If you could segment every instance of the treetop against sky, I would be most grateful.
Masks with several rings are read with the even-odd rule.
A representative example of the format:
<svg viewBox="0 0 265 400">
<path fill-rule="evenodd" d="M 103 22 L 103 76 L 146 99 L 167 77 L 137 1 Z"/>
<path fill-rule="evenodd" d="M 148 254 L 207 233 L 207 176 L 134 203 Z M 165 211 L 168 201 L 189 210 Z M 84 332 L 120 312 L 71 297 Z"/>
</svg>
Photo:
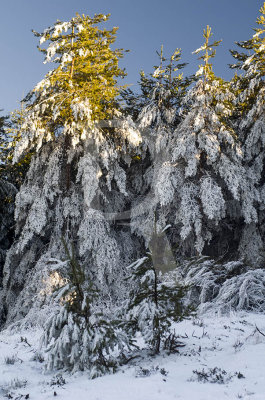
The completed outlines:
<svg viewBox="0 0 265 400">
<path fill-rule="evenodd" d="M 212 28 L 214 40 L 223 40 L 218 49 L 214 64 L 215 73 L 226 79 L 230 78 L 233 73 L 226 65 L 233 61 L 228 50 L 236 47 L 234 42 L 248 39 L 252 34 L 259 8 L 264 4 L 259 0 L 224 0 L 220 2 L 209 0 L 168 0 L 164 2 L 157 0 L 136 0 L 132 2 L 120 0 L 98 0 L 97 3 L 85 0 L 77 0 L 73 2 L 69 0 L 48 0 L 44 2 L 39 0 L 12 0 L 1 3 L 1 19 L 0 28 L 1 38 L 0 49 L 3 56 L 0 68 L 1 79 L 0 88 L 2 96 L 1 107 L 8 112 L 18 107 L 18 103 L 43 77 L 50 67 L 43 64 L 43 60 L 36 48 L 38 43 L 31 31 L 31 28 L 39 32 L 51 25 L 58 19 L 63 21 L 71 19 L 76 12 L 92 16 L 96 13 L 112 13 L 107 27 L 119 26 L 116 46 L 131 50 L 121 62 L 121 67 L 125 67 L 128 74 L 124 82 L 131 85 L 135 90 L 139 76 L 139 72 L 142 68 L 146 72 L 152 71 L 153 65 L 157 63 L 156 50 L 164 43 L 165 54 L 170 54 L 177 48 L 182 48 L 183 62 L 189 62 L 185 74 L 193 74 L 198 68 L 198 61 L 195 55 L 190 54 L 201 45 L 202 30 L 209 24 Z"/>
</svg>

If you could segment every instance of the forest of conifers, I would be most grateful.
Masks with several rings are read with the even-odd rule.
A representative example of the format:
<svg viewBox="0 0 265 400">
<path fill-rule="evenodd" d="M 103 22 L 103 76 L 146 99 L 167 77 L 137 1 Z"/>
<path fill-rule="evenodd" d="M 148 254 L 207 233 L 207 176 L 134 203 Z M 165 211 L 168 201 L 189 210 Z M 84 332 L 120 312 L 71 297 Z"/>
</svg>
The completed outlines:
<svg viewBox="0 0 265 400">
<path fill-rule="evenodd" d="M 131 354 L 136 333 L 141 332 L 147 347 L 157 354 L 164 348 L 173 351 L 178 344 L 170 329 L 172 322 L 181 320 L 197 309 L 217 308 L 224 312 L 229 309 L 265 310 L 265 83 L 265 2 L 259 12 L 253 36 L 246 41 L 238 42 L 236 50 L 232 50 L 234 77 L 228 82 L 215 75 L 212 62 L 220 42 L 214 40 L 209 25 L 205 28 L 201 47 L 194 52 L 199 58 L 199 69 L 191 76 L 185 76 L 185 65 L 179 48 L 169 57 L 165 55 L 162 46 L 153 73 L 140 73 L 138 93 L 120 84 L 126 72 L 119 67 L 119 60 L 124 54 L 123 49 L 114 49 L 117 27 L 107 31 L 103 26 L 110 16 L 100 14 L 90 17 L 78 14 L 67 22 L 58 21 L 41 33 L 33 32 L 40 40 L 39 50 L 43 53 L 45 62 L 51 62 L 52 69 L 21 102 L 21 108 L 0 119 L 0 326 L 44 326 L 43 345 L 48 351 L 47 368 L 65 368 L 72 371 L 88 369 L 93 377 L 114 369 Z"/>
</svg>

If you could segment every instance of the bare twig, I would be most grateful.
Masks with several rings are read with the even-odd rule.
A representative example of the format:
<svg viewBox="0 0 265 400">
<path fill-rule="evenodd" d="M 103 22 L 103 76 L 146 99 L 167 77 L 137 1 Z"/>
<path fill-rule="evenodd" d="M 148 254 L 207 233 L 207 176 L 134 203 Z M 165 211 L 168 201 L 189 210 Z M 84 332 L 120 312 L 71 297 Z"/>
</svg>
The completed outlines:
<svg viewBox="0 0 265 400">
<path fill-rule="evenodd" d="M 265 334 L 262 332 L 260 330 L 257 326 L 255 326 L 256 330 L 263 336 L 265 337 Z"/>
</svg>

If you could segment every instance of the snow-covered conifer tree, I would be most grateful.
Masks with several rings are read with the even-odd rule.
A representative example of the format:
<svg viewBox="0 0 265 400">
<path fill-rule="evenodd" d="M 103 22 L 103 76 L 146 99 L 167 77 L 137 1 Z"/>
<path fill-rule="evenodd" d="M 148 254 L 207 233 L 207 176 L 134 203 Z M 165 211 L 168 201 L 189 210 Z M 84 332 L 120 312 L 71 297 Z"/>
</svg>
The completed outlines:
<svg viewBox="0 0 265 400">
<path fill-rule="evenodd" d="M 260 205 L 259 210 L 259 222 L 245 225 L 242 236 L 240 246 L 240 252 L 242 256 L 246 258 L 253 264 L 260 266 L 264 263 L 264 245 L 265 225 L 264 208 L 265 194 L 264 183 L 265 161 L 265 103 L 264 99 L 265 93 L 264 77 L 265 73 L 265 2 L 260 10 L 260 15 L 257 20 L 257 26 L 254 30 L 255 32 L 252 38 L 246 41 L 236 43 L 246 52 L 242 53 L 232 50 L 232 54 L 239 62 L 231 67 L 240 69 L 243 74 L 234 79 L 235 83 L 234 86 L 238 94 L 236 103 L 237 115 L 236 125 L 243 150 L 244 156 L 244 165 L 250 181 L 259 192 L 258 201 Z"/>
<path fill-rule="evenodd" d="M 5 260 L 7 250 L 11 247 L 13 241 L 14 231 L 14 203 L 17 190 L 13 184 L 5 180 L 0 177 L 0 222 L 1 220 L 0 229 L 0 289 L 3 284 L 3 268 Z"/>
<path fill-rule="evenodd" d="M 20 108 L 15 110 L 10 113 L 8 125 L 6 129 L 7 141 L 8 144 L 5 149 L 5 169 L 8 176 L 9 181 L 13 183 L 18 189 L 24 181 L 27 171 L 28 171 L 31 158 L 33 151 L 31 150 L 24 152 L 23 156 L 19 158 L 16 162 L 13 162 L 14 158 L 14 154 L 16 146 L 21 139 L 22 141 L 23 124 L 26 117 L 25 109 L 22 100 Z"/>
<path fill-rule="evenodd" d="M 154 104 L 159 105 L 160 110 L 163 110 L 162 106 L 173 107 L 177 109 L 180 107 L 182 97 L 185 95 L 186 89 L 194 78 L 185 78 L 179 71 L 183 69 L 188 63 L 180 63 L 181 57 L 181 49 L 176 49 L 169 59 L 164 56 L 164 47 L 162 44 L 160 52 L 156 52 L 159 58 L 159 65 L 154 66 L 154 72 L 146 75 L 144 71 L 140 71 L 140 81 L 138 82 L 140 90 L 140 93 L 134 93 L 129 87 L 121 91 L 121 96 L 125 103 L 124 109 L 135 121 L 137 119 L 144 108 L 144 115 L 148 108 L 149 110 L 151 103 L 154 107 Z"/>
<path fill-rule="evenodd" d="M 138 331 L 140 331 L 147 346 L 149 346 L 154 354 L 158 354 L 162 348 L 166 348 L 170 351 L 176 351 L 178 343 L 171 328 L 172 323 L 182 320 L 189 312 L 188 308 L 185 309 L 182 301 L 185 293 L 185 288 L 178 285 L 171 281 L 170 283 L 162 281 L 161 271 L 157 270 L 152 261 L 153 256 L 150 252 L 144 257 L 139 259 L 129 266 L 131 276 L 129 279 L 131 288 L 127 305 L 127 330 L 129 335 L 133 335 Z"/>
<path fill-rule="evenodd" d="M 265 3 L 264 3 L 260 10 L 260 16 L 256 19 L 257 26 L 254 30 L 254 35 L 248 40 L 237 42 L 236 43 L 243 51 L 231 50 L 230 52 L 237 62 L 235 64 L 231 64 L 230 67 L 245 73 L 238 75 L 236 74 L 232 81 L 234 88 L 238 95 L 236 107 L 237 115 L 240 121 L 243 115 L 249 112 L 252 106 L 255 102 L 260 89 L 264 88 L 263 76 L 264 78 L 264 33 Z"/>
<path fill-rule="evenodd" d="M 71 253 L 63 239 L 64 245 L 67 257 L 66 261 L 59 261 L 53 264 L 56 271 L 61 277 L 61 284 L 56 289 L 53 294 L 55 300 L 61 302 L 57 312 L 51 316 L 45 324 L 43 340 L 43 346 L 45 346 L 48 354 L 46 363 L 47 369 L 62 369 L 72 371 L 83 370 L 88 369 L 91 378 L 110 372 L 114 371 L 118 364 L 118 360 L 119 356 L 117 352 L 123 350 L 129 344 L 127 338 L 115 323 L 102 313 L 102 307 L 99 299 L 100 293 L 94 283 L 97 280 L 88 269 L 80 266 L 75 256 L 73 248 Z"/>
<path fill-rule="evenodd" d="M 50 259 L 63 257 L 64 251 L 61 241 L 61 236 L 65 238 L 67 244 L 74 243 L 78 260 L 84 267 L 94 271 L 97 278 L 97 286 L 102 292 L 101 301 L 113 301 L 123 294 L 119 282 L 124 273 L 122 266 L 131 262 L 133 249 L 127 229 L 115 223 L 116 216 L 123 211 L 129 195 L 126 188 L 126 175 L 124 166 L 131 162 L 131 157 L 141 139 L 131 120 L 122 118 L 114 106 L 118 88 L 116 78 L 124 75 L 117 65 L 121 52 L 109 48 L 114 41 L 116 30 L 100 30 L 96 24 L 107 20 L 108 16 L 98 15 L 93 18 L 78 15 L 70 21 L 57 23 L 40 34 L 40 42 L 50 41 L 47 47 L 44 51 L 46 61 L 54 61 L 60 65 L 45 77 L 27 97 L 28 101 L 21 132 L 21 139 L 17 144 L 14 157 L 15 161 L 29 151 L 35 150 L 25 182 L 21 187 L 16 202 L 16 231 L 17 239 L 8 254 L 5 266 L 4 288 L 1 293 L 2 317 L 8 322 L 13 321 L 33 312 L 33 304 L 38 307 L 44 302 L 41 298 L 49 270 Z M 5 316 L 5 303 L 7 311 Z"/>
<path fill-rule="evenodd" d="M 229 89 L 229 85 L 214 75 L 210 61 L 215 54 L 214 47 L 218 46 L 220 42 L 210 43 L 211 30 L 208 26 L 204 32 L 205 44 L 194 53 L 205 52 L 201 58 L 203 62 L 196 75 L 200 78 L 194 87 L 188 92 L 183 105 L 183 119 L 176 129 L 169 142 L 167 149 L 168 158 L 164 160 L 156 177 L 155 190 L 158 203 L 161 207 L 159 219 L 174 225 L 175 235 L 174 242 L 179 244 L 180 255 L 200 254 L 204 250 L 216 256 L 227 253 L 231 256 L 236 250 L 236 228 L 242 219 L 248 224 L 257 220 L 257 213 L 254 205 L 258 195 L 255 189 L 248 178 L 242 163 L 242 151 L 229 120 L 232 108 L 233 94 Z M 204 248 L 209 244 L 208 250 Z"/>
<path fill-rule="evenodd" d="M 148 247 L 154 232 L 154 217 L 157 206 L 154 183 L 160 167 L 167 157 L 168 143 L 172 135 L 173 130 L 179 124 L 179 116 L 178 112 L 183 98 L 184 97 L 191 78 L 184 78 L 180 71 L 185 67 L 186 63 L 180 63 L 181 57 L 181 50 L 177 48 L 169 59 L 165 58 L 163 54 L 163 45 L 159 54 L 160 64 L 154 67 L 155 71 L 151 76 L 146 76 L 142 74 L 141 85 L 144 99 L 143 104 L 144 106 L 139 113 L 137 123 L 142 136 L 141 155 L 131 166 L 131 170 L 129 172 L 132 177 L 131 181 L 136 195 L 132 203 L 131 218 L 131 225 L 132 231 L 140 237 L 144 238 L 145 244 Z M 161 233 L 166 224 L 163 221 L 159 221 L 158 231 Z"/>
<path fill-rule="evenodd" d="M 13 228 L 14 224 L 14 201 L 17 191 L 15 187 L 12 182 L 7 164 L 8 145 L 7 124 L 7 117 L 0 117 L 0 222 L 1 220 L 0 227 L 0 287 L 2 287 L 3 272 L 3 268 L 5 260 L 6 252 L 11 245 L 13 240 L 14 230 Z"/>
</svg>

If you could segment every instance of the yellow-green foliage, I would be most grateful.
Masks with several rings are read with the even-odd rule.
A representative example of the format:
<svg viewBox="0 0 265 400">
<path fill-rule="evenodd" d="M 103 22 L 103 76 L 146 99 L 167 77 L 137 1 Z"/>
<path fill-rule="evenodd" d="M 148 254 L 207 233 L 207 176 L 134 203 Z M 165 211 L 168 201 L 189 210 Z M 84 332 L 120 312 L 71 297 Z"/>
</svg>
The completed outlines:
<svg viewBox="0 0 265 400">
<path fill-rule="evenodd" d="M 239 75 L 236 73 L 231 82 L 235 92 L 235 94 L 239 100 L 237 106 L 237 116 L 246 114 L 252 107 L 256 100 L 257 95 L 259 92 L 260 88 L 264 86 L 265 66 L 265 1 L 259 11 L 260 14 L 256 21 L 257 26 L 254 30 L 254 35 L 248 40 L 235 43 L 242 49 L 246 51 L 241 53 L 235 50 L 230 51 L 232 55 L 237 61 L 237 63 L 231 65 L 231 68 L 238 69 L 246 73 Z M 250 82 L 253 78 L 257 80 L 250 86 Z"/>
<path fill-rule="evenodd" d="M 48 48 L 39 48 L 46 56 L 46 62 L 52 61 L 59 64 L 57 68 L 50 72 L 46 77 L 34 90 L 35 98 L 31 106 L 40 105 L 42 128 L 49 124 L 49 128 L 71 125 L 75 119 L 73 109 L 73 104 L 85 102 L 91 113 L 82 118 L 87 119 L 94 121 L 109 118 L 113 115 L 113 111 L 115 107 L 115 100 L 121 88 L 117 85 L 117 79 L 125 75 L 124 71 L 118 67 L 118 63 L 123 54 L 123 50 L 112 50 L 111 46 L 115 42 L 117 29 L 116 27 L 110 30 L 102 29 L 97 25 L 108 20 L 110 15 L 99 14 L 92 17 L 77 14 L 69 23 L 63 23 L 59 21 L 42 33 L 34 32 L 35 36 L 41 37 L 40 44 L 47 42 Z M 51 46 L 54 46 L 55 52 L 50 52 Z"/>
<path fill-rule="evenodd" d="M 160 59 L 160 65 L 154 67 L 155 69 L 154 74 L 153 72 L 152 77 L 159 87 L 163 87 L 166 91 L 170 92 L 171 100 L 174 96 L 174 98 L 179 100 L 186 92 L 187 87 L 191 81 L 183 78 L 183 73 L 178 72 L 186 66 L 186 63 L 180 63 L 181 57 L 181 49 L 177 48 L 169 58 L 165 58 L 163 51 L 163 44 L 161 47 L 160 55 L 157 51 Z M 159 103 L 165 102 L 165 95 L 160 92 L 160 96 Z M 142 71 L 142 77 L 144 77 L 144 73 Z"/>
<path fill-rule="evenodd" d="M 224 124 L 225 123 L 226 117 L 232 113 L 234 107 L 233 103 L 234 97 L 230 87 L 230 83 L 215 75 L 213 71 L 213 64 L 209 61 L 216 56 L 216 49 L 222 41 L 222 40 L 210 42 L 210 38 L 211 38 L 213 34 L 211 29 L 207 24 L 207 28 L 203 32 L 203 36 L 205 40 L 204 44 L 200 48 L 193 52 L 195 54 L 203 53 L 198 59 L 203 61 L 203 64 L 199 65 L 199 69 L 196 76 L 201 77 L 203 79 L 205 91 L 208 93 L 211 93 L 212 99 L 211 105 L 215 108 L 215 111 Z M 221 103 L 223 105 L 220 107 Z"/>
<path fill-rule="evenodd" d="M 222 41 L 222 40 L 212 42 L 214 43 L 209 43 L 210 39 L 213 34 L 210 27 L 207 24 L 207 28 L 203 30 L 203 37 L 205 38 L 205 42 L 200 48 L 193 52 L 195 54 L 199 54 L 200 52 L 204 52 L 204 54 L 198 58 L 201 60 L 203 60 L 203 64 L 199 66 L 199 71 L 198 75 L 201 75 L 206 82 L 210 81 L 214 78 L 215 78 L 212 68 L 212 63 L 210 63 L 210 59 L 214 57 L 216 53 L 216 51 L 214 48 L 218 46 Z"/>
<path fill-rule="evenodd" d="M 265 76 L 265 35 L 264 37 L 265 31 L 265 1 L 264 3 L 260 10 L 260 15 L 257 19 L 256 23 L 258 24 L 258 27 L 254 29 L 255 33 L 251 41 L 252 45 L 252 48 L 254 51 L 253 61 L 257 64 L 257 69 L 258 69 L 261 76 Z"/>
</svg>

